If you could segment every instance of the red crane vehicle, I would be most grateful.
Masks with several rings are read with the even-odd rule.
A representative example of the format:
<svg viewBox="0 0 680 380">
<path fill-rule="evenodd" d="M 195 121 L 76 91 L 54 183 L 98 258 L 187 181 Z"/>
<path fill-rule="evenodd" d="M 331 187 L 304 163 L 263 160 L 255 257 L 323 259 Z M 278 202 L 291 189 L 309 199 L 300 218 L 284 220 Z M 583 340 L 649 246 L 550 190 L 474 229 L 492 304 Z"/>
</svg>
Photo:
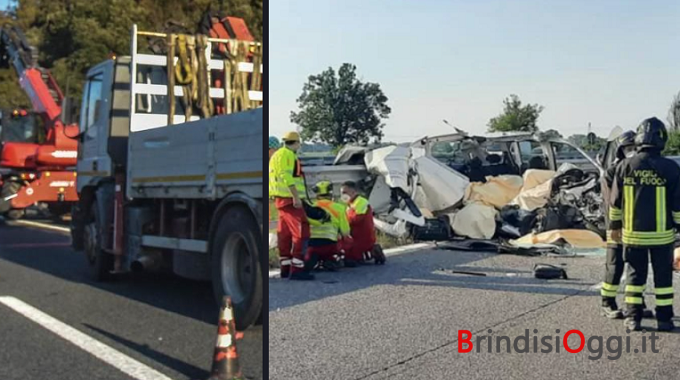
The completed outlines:
<svg viewBox="0 0 680 380">
<path fill-rule="evenodd" d="M 49 71 L 38 65 L 36 49 L 29 44 L 20 29 L 13 26 L 5 26 L 0 29 L 0 65 L 14 67 L 20 79 L 20 85 L 30 100 L 33 111 L 17 110 L 18 115 L 13 112 L 2 119 L 6 125 L 17 124 L 20 118 L 44 124 L 44 135 L 39 138 L 9 139 L 1 141 L 0 168 L 0 214 L 11 219 L 20 218 L 27 207 L 45 202 L 53 215 L 61 215 L 69 212 L 72 204 L 78 200 L 75 183 L 78 141 L 68 136 L 76 137 L 79 132 L 78 126 L 70 121 L 74 115 L 70 112 L 63 112 L 66 103 L 62 92 Z"/>
</svg>

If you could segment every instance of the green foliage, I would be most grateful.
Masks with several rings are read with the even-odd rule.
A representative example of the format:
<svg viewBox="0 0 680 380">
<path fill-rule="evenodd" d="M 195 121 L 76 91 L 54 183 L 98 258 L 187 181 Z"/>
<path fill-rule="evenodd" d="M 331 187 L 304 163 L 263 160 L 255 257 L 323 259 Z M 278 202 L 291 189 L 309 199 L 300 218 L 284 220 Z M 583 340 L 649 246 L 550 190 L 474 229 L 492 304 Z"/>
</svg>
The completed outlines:
<svg viewBox="0 0 680 380">
<path fill-rule="evenodd" d="M 552 129 L 550 129 L 541 133 L 545 138 L 550 139 L 557 139 L 562 138 L 562 136 L 559 132 L 559 131 Z"/>
<path fill-rule="evenodd" d="M 528 132 L 534 132 L 538 131 L 537 120 L 544 108 L 543 106 L 527 104 L 523 106 L 518 96 L 513 94 L 508 98 L 504 99 L 504 112 L 490 120 L 487 126 L 489 132 L 507 132 L 511 131 Z"/>
<path fill-rule="evenodd" d="M 311 75 L 303 88 L 303 93 L 297 100 L 300 112 L 291 112 L 290 121 L 300 126 L 302 138 L 306 141 L 327 143 L 337 148 L 348 143 L 356 143 L 367 144 L 372 139 L 378 143 L 383 136 L 382 130 L 384 126 L 382 120 L 388 117 L 391 111 L 387 104 L 388 99 L 376 83 L 364 83 L 358 80 L 356 74 L 356 66 L 346 63 L 340 67 L 337 73 L 331 68 L 318 75 Z"/>
<path fill-rule="evenodd" d="M 669 124 L 669 129 L 674 131 L 680 129 L 680 92 L 674 96 L 674 97 L 671 103 L 667 120 Z"/>
<path fill-rule="evenodd" d="M 196 32 L 203 13 L 210 8 L 217 12 L 222 4 L 225 14 L 243 18 L 256 39 L 262 40 L 262 0 L 15 0 L 9 13 L 0 15 L 0 21 L 14 23 L 22 29 L 30 43 L 38 49 L 40 65 L 50 70 L 64 93 L 77 98 L 81 95 L 84 75 L 89 68 L 107 59 L 110 54 L 130 55 L 130 28 L 134 23 L 142 30 L 163 32 L 169 21 L 182 25 L 191 32 Z M 19 98 L 22 91 L 15 79 L 10 86 L 2 80 L 2 94 L 12 99 Z M 5 78 L 0 71 L 0 79 Z"/>
<path fill-rule="evenodd" d="M 10 109 L 11 108 L 24 107 L 30 109 L 30 101 L 28 98 L 18 85 L 18 78 L 15 71 L 12 69 L 6 68 L 8 69 L 0 69 L 0 108 Z"/>
<path fill-rule="evenodd" d="M 590 143 L 588 140 L 587 135 L 583 134 L 576 134 L 567 138 L 567 140 L 584 150 L 590 152 L 598 152 L 607 144 L 607 140 L 605 138 L 597 137 L 596 138 L 594 143 Z"/>
<path fill-rule="evenodd" d="M 664 151 L 663 150 L 663 155 L 674 156 L 680 155 L 680 131 L 676 130 L 669 130 L 669 138 Z"/>
</svg>

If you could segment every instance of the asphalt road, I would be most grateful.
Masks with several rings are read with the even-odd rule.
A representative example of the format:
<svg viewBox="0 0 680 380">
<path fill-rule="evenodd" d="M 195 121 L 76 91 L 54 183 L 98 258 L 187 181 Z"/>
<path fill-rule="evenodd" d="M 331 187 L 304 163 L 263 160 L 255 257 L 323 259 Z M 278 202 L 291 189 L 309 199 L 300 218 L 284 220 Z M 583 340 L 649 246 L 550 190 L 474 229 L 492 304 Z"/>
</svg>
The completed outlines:
<svg viewBox="0 0 680 380">
<path fill-rule="evenodd" d="M 300 283 L 274 278 L 269 280 L 269 379 L 541 379 L 677 379 L 680 375 L 680 333 L 656 333 L 655 353 L 651 352 L 651 333 L 656 327 L 655 320 L 644 320 L 643 325 L 649 331 L 627 333 L 621 321 L 610 321 L 598 315 L 599 289 L 604 257 L 539 258 L 428 249 L 388 258 L 387 266 L 347 269 L 337 273 L 319 273 L 314 283 Z M 586 340 L 593 336 L 602 336 L 603 346 L 594 340 L 586 344 L 580 353 L 568 353 L 562 346 L 559 353 L 555 352 L 557 335 L 561 346 L 565 332 L 573 329 L 581 330 Z M 546 281 L 533 278 L 531 268 L 538 261 L 565 266 L 570 279 Z M 515 338 L 524 335 L 529 328 L 529 353 L 507 352 L 506 342 L 496 337 L 507 336 L 514 345 Z M 473 335 L 473 352 L 458 353 L 458 330 L 469 330 Z M 618 344 L 607 339 L 617 336 L 625 343 L 630 336 L 630 353 L 622 346 L 617 360 Z M 484 272 L 486 277 L 452 274 L 451 269 Z M 482 335 L 494 336 L 490 354 L 486 339 L 476 346 L 477 337 Z M 569 347 L 578 348 L 581 339 L 573 333 L 568 339 Z M 648 304 L 653 305 L 653 288 L 650 281 L 646 295 Z M 552 352 L 540 353 L 548 347 L 541 344 L 543 335 L 548 337 Z M 646 339 L 646 352 L 642 353 L 642 336 Z M 524 349 L 524 341 L 518 341 L 518 349 Z M 496 351 L 500 340 L 501 353 Z"/>
<path fill-rule="evenodd" d="M 38 323 L 15 309 L 3 304 L 3 300 L 17 300 L 76 330 L 66 335 L 72 337 L 82 332 L 87 341 L 95 340 L 122 354 L 118 361 L 132 360 L 152 373 L 159 373 L 170 379 L 208 379 L 217 330 L 218 307 L 214 304 L 210 283 L 191 281 L 168 275 L 144 274 L 120 278 L 108 283 L 96 283 L 89 279 L 87 266 L 83 256 L 70 250 L 68 237 L 63 233 L 16 225 L 0 220 L 0 379 L 35 379 L 42 378 L 71 380 L 86 379 L 129 379 L 144 378 L 127 375 L 120 369 L 59 335 L 43 323 Z M 237 346 L 243 371 L 248 379 L 262 379 L 262 328 L 258 326 L 247 330 Z"/>
</svg>

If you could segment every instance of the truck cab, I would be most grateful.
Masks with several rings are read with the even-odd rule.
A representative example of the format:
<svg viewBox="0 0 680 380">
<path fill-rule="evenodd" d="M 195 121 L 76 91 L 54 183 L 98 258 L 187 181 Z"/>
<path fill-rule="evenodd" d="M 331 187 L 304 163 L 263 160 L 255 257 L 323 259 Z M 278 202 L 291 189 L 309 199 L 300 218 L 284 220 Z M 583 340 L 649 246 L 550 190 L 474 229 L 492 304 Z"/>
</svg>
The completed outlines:
<svg viewBox="0 0 680 380">
<path fill-rule="evenodd" d="M 5 168 L 20 167 L 24 167 L 24 163 L 27 157 L 34 155 L 38 146 L 44 139 L 41 120 L 39 116 L 24 109 L 14 109 L 12 110 L 0 110 L 0 148 L 1 166 Z M 9 148 L 5 154 L 2 153 L 4 146 L 9 143 Z"/>
</svg>

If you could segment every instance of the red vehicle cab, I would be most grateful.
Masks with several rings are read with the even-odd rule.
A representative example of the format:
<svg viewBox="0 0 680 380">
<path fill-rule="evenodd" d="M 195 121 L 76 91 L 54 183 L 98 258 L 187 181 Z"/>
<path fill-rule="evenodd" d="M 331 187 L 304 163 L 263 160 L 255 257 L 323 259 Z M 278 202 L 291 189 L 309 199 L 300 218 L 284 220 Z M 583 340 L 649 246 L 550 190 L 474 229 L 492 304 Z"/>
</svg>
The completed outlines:
<svg viewBox="0 0 680 380">
<path fill-rule="evenodd" d="M 8 172 L 12 169 L 35 169 L 36 165 L 35 158 L 40 143 L 39 128 L 38 123 L 41 119 L 33 114 L 29 114 L 25 109 L 16 109 L 9 111 L 1 111 L 0 128 L 0 170 L 5 169 L 4 172 Z"/>
</svg>

